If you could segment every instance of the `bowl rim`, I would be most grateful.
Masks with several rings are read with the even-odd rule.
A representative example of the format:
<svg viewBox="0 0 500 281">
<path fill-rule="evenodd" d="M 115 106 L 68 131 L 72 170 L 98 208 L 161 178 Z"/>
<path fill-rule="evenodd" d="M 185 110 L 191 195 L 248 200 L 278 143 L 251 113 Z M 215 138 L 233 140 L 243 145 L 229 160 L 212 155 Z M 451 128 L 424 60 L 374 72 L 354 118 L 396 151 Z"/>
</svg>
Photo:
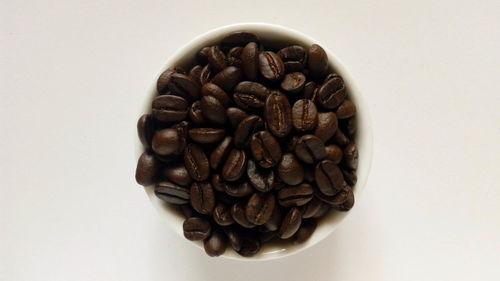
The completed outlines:
<svg viewBox="0 0 500 281">
<path fill-rule="evenodd" d="M 364 188 L 371 168 L 373 153 L 373 134 L 370 113 L 361 92 L 342 62 L 327 47 L 311 37 L 288 27 L 274 24 L 255 22 L 247 22 L 225 25 L 209 30 L 195 37 L 179 48 L 164 62 L 160 71 L 156 74 L 155 79 L 149 88 L 141 106 L 138 116 L 150 112 L 151 101 L 157 93 L 156 86 L 156 80 L 163 71 L 170 66 L 176 65 L 188 55 L 192 55 L 196 50 L 197 46 L 207 46 L 209 41 L 216 41 L 225 34 L 236 31 L 247 30 L 257 33 L 262 32 L 281 34 L 294 40 L 309 44 L 319 44 L 325 51 L 328 57 L 330 66 L 343 77 L 351 100 L 356 104 L 357 110 L 358 128 L 356 140 L 360 154 L 359 160 L 360 166 L 357 171 L 358 179 L 354 189 L 355 198 L 358 203 Z M 248 261 L 261 261 L 277 259 L 294 255 L 319 243 L 332 234 L 354 209 L 354 207 L 349 212 L 336 213 L 334 220 L 324 216 L 321 220 L 329 220 L 332 226 L 324 226 L 320 237 L 312 238 L 318 235 L 319 223 L 318 228 L 310 239 L 302 244 L 290 246 L 286 249 L 280 249 L 268 252 L 260 253 L 252 257 L 241 257 L 229 247 L 221 257 L 233 260 Z M 203 251 L 203 244 L 199 241 L 190 241 L 184 238 L 181 225 L 184 219 L 170 207 L 154 196 L 154 186 L 147 186 L 145 190 L 153 206 L 161 216 L 165 218 L 172 229 L 185 241 L 195 246 Z M 142 145 L 137 137 L 135 137 L 136 160 L 144 150 Z M 358 144 L 361 139 L 362 147 Z M 363 138 L 358 139 L 361 133 Z"/>
</svg>

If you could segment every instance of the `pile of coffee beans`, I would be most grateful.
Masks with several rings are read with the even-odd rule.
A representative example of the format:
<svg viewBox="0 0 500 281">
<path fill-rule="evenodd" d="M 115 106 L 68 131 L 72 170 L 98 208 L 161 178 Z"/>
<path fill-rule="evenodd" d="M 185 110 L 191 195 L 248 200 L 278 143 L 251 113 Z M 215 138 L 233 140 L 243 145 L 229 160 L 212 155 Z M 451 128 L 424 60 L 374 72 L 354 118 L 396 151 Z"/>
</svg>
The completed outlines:
<svg viewBox="0 0 500 281">
<path fill-rule="evenodd" d="M 228 245 L 242 256 L 254 256 L 264 243 L 280 239 L 299 244 L 307 240 L 315 230 L 318 219 L 331 211 L 349 211 L 354 203 L 353 187 L 357 181 L 358 151 L 353 137 L 356 131 L 356 106 L 349 100 L 342 77 L 331 71 L 326 53 L 319 45 L 305 46 L 285 44 L 279 49 L 266 48 L 253 33 L 242 31 L 229 34 L 217 45 L 203 47 L 196 55 L 197 64 L 187 70 L 173 65 L 160 75 L 157 84 L 158 95 L 153 99 L 151 114 L 142 115 L 137 123 L 139 138 L 146 149 L 137 162 L 136 181 L 143 186 L 153 185 L 156 196 L 168 203 L 177 205 L 186 218 L 183 225 L 184 235 L 188 240 L 203 240 L 206 253 L 211 256 L 222 255 Z"/>
</svg>

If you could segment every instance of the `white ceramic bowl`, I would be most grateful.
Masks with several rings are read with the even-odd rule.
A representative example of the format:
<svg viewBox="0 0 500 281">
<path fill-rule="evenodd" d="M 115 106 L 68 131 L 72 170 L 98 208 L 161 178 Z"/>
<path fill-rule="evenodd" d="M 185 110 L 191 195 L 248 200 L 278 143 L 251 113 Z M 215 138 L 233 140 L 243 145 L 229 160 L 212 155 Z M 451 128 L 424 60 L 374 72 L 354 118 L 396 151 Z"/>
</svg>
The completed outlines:
<svg viewBox="0 0 500 281">
<path fill-rule="evenodd" d="M 359 151 L 359 166 L 357 171 L 358 181 L 354 188 L 355 199 L 359 199 L 367 180 L 371 164 L 372 154 L 372 131 L 369 113 L 363 98 L 354 81 L 335 55 L 329 51 L 328 47 L 301 33 L 285 27 L 271 24 L 259 23 L 242 23 L 220 27 L 207 32 L 195 38 L 174 53 L 164 64 L 162 69 L 153 78 L 155 83 L 147 90 L 140 115 L 150 112 L 151 103 L 156 94 L 156 78 L 167 68 L 171 66 L 182 66 L 187 69 L 194 64 L 196 52 L 203 47 L 217 43 L 228 33 L 242 30 L 254 32 L 266 46 L 281 47 L 292 43 L 301 45 L 306 47 L 316 43 L 323 47 L 328 55 L 330 66 L 334 71 L 342 76 L 345 82 L 349 98 L 357 105 L 357 115 L 358 129 L 355 140 Z M 265 244 L 257 255 L 249 258 L 241 257 L 229 247 L 222 256 L 227 258 L 246 261 L 255 260 L 267 260 L 280 258 L 297 253 L 314 245 L 331 234 L 347 216 L 350 212 L 332 212 L 319 220 L 317 229 L 308 241 L 299 245 L 290 245 L 286 243 L 269 245 Z M 185 243 L 195 245 L 201 249 L 200 254 L 204 254 L 202 242 L 191 242 L 184 238 L 182 227 L 184 218 L 177 210 L 166 204 L 154 195 L 153 186 L 145 188 L 145 189 L 154 207 L 179 236 L 179 243 Z M 141 143 L 137 139 L 137 159 L 143 150 Z M 357 207 L 356 203 L 353 208 Z"/>
</svg>

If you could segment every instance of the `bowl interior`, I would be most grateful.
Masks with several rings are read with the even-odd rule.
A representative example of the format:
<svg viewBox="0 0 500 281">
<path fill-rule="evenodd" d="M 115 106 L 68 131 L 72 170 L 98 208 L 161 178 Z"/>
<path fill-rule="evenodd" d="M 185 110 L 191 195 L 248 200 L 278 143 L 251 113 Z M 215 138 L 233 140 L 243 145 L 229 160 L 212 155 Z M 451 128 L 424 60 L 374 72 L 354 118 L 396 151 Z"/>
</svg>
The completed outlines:
<svg viewBox="0 0 500 281">
<path fill-rule="evenodd" d="M 153 84 L 147 93 L 140 115 L 151 112 L 151 103 L 156 94 L 156 78 L 167 68 L 171 66 L 181 66 L 187 70 L 195 64 L 195 56 L 198 50 L 205 46 L 217 44 L 227 33 L 244 30 L 256 33 L 264 44 L 269 48 L 278 49 L 291 44 L 297 44 L 306 47 L 316 42 L 324 48 L 328 56 L 331 69 L 342 76 L 345 82 L 348 96 L 356 105 L 357 109 L 356 120 L 358 128 L 355 139 L 359 152 L 359 166 L 357 172 L 358 180 L 353 189 L 356 199 L 358 199 L 365 185 L 371 164 L 372 152 L 372 134 L 369 114 L 360 93 L 348 73 L 336 57 L 330 52 L 326 46 L 299 32 L 281 26 L 257 23 L 231 25 L 218 28 L 197 37 L 181 48 L 170 57 L 156 76 Z M 341 221 L 347 216 L 350 212 L 332 212 L 319 220 L 317 229 L 308 241 L 299 245 L 294 245 L 285 242 L 269 243 L 264 245 L 258 254 L 250 258 L 244 258 L 235 253 L 232 249 L 228 248 L 223 256 L 227 258 L 243 260 L 265 260 L 278 258 L 290 255 L 318 243 L 334 231 Z M 153 205 L 172 228 L 176 232 L 181 236 L 185 243 L 193 244 L 203 249 L 202 242 L 190 242 L 183 237 L 182 224 L 184 219 L 178 210 L 159 199 L 154 195 L 153 186 L 144 188 L 145 189 Z M 143 149 L 136 137 L 136 148 L 137 159 Z"/>
</svg>

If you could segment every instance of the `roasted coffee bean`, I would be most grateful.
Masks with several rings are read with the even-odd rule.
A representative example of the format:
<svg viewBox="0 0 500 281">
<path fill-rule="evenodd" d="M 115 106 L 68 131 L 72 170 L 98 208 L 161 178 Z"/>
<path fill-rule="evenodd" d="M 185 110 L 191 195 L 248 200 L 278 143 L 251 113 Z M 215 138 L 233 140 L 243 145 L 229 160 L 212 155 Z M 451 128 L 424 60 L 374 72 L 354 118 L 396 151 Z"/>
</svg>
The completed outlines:
<svg viewBox="0 0 500 281">
<path fill-rule="evenodd" d="M 278 176 L 288 185 L 298 185 L 303 181 L 304 177 L 304 172 L 303 168 L 298 160 L 293 153 L 285 153 L 282 157 L 277 167 Z"/>
<path fill-rule="evenodd" d="M 314 196 L 307 204 L 303 206 L 300 210 L 302 214 L 302 218 L 310 218 L 314 216 L 319 210 L 322 204 L 323 204 L 321 200 Z"/>
<path fill-rule="evenodd" d="M 200 82 L 201 72 L 203 68 L 203 66 L 199 65 L 195 65 L 195 66 L 191 68 L 189 72 L 189 76 L 195 81 L 201 84 Z"/>
<path fill-rule="evenodd" d="M 173 182 L 163 181 L 156 184 L 154 191 L 156 196 L 164 201 L 168 203 L 175 204 L 185 204 L 189 202 L 190 197 L 190 193 L 188 188 L 174 184 Z"/>
<path fill-rule="evenodd" d="M 222 176 L 224 180 L 229 181 L 236 181 L 241 178 L 241 176 L 245 173 L 246 169 L 247 161 L 247 156 L 244 150 L 232 149 L 227 158 L 223 166 L 222 171 Z"/>
<path fill-rule="evenodd" d="M 241 121 L 234 132 L 234 143 L 236 147 L 241 148 L 245 147 L 249 140 L 251 135 L 255 132 L 263 129 L 264 125 L 264 121 L 257 115 L 250 115 Z"/>
<path fill-rule="evenodd" d="M 183 229 L 184 235 L 187 239 L 192 241 L 203 240 L 210 236 L 211 232 L 211 227 L 210 222 L 203 218 L 197 217 L 190 217 L 185 220 L 183 224 Z"/>
<path fill-rule="evenodd" d="M 173 154 L 178 151 L 180 144 L 179 135 L 176 129 L 167 128 L 156 132 L 153 137 L 152 143 L 152 147 L 154 152 L 159 155 L 169 155 Z"/>
<path fill-rule="evenodd" d="M 223 69 L 223 70 L 216 74 L 212 80 L 212 83 L 216 84 L 221 87 L 224 91 L 229 92 L 242 80 L 242 73 L 240 69 L 236 67 L 232 66 L 230 66 Z"/>
<path fill-rule="evenodd" d="M 241 68 L 242 66 L 242 62 L 241 58 L 240 58 L 244 47 L 238 46 L 230 49 L 227 54 L 227 62 L 229 66 L 235 66 Z"/>
<path fill-rule="evenodd" d="M 200 81 L 199 81 L 201 85 L 205 85 L 206 83 L 210 82 L 213 77 L 213 75 L 212 70 L 211 70 L 209 65 L 208 64 L 204 66 L 200 74 Z"/>
<path fill-rule="evenodd" d="M 177 95 L 191 101 L 198 99 L 200 95 L 200 84 L 191 77 L 184 74 L 179 73 L 175 73 L 171 75 L 171 77 L 168 86 L 172 93 L 172 94 Z"/>
<path fill-rule="evenodd" d="M 219 166 L 226 158 L 229 153 L 231 148 L 232 148 L 232 142 L 233 138 L 230 136 L 226 136 L 215 149 L 211 152 L 209 161 L 210 163 L 210 167 L 215 170 L 219 167 Z"/>
<path fill-rule="evenodd" d="M 275 200 L 274 195 L 270 194 L 264 194 L 254 193 L 248 201 L 246 206 L 245 213 L 249 222 L 256 225 L 261 225 L 268 221 L 272 214 L 273 210 L 275 207 Z"/>
<path fill-rule="evenodd" d="M 355 133 L 357 129 L 357 125 L 356 118 L 353 117 L 348 119 L 347 120 L 345 123 L 345 128 L 349 136 L 353 136 Z"/>
<path fill-rule="evenodd" d="M 332 145 L 325 146 L 325 148 L 326 154 L 325 159 L 330 160 L 336 164 L 339 164 L 343 157 L 343 153 L 342 149 L 338 146 L 334 144 L 330 144 Z"/>
<path fill-rule="evenodd" d="M 199 50 L 197 54 L 196 55 L 197 62 L 203 65 L 207 64 L 208 62 L 208 54 L 210 50 L 210 47 L 206 46 Z"/>
<path fill-rule="evenodd" d="M 316 220 L 312 219 L 308 220 L 304 220 L 299 228 L 293 237 L 292 240 L 294 244 L 300 244 L 305 242 L 311 237 L 315 230 L 317 226 L 317 224 Z"/>
<path fill-rule="evenodd" d="M 335 205 L 339 205 L 347 201 L 349 192 L 351 188 L 345 183 L 343 188 L 333 196 L 327 196 L 322 193 L 323 192 L 316 192 L 315 196 L 322 201 L 328 204 Z"/>
<path fill-rule="evenodd" d="M 332 208 L 332 205 L 322 202 L 318 210 L 313 216 L 312 218 L 320 218 L 327 214 Z"/>
<path fill-rule="evenodd" d="M 315 91 L 317 88 L 316 82 L 310 81 L 306 83 L 305 84 L 302 93 L 301 98 L 310 100 L 314 102 L 316 101 L 315 92 Z"/>
<path fill-rule="evenodd" d="M 313 79 L 320 80 L 326 76 L 328 72 L 328 58 L 326 53 L 323 48 L 316 44 L 313 44 L 308 50 L 308 58 L 307 63 L 310 75 Z"/>
<path fill-rule="evenodd" d="M 198 101 L 193 102 L 189 108 L 188 114 L 191 121 L 192 121 L 196 124 L 201 125 L 206 123 L 206 121 L 203 115 L 201 105 L 201 101 L 198 100 Z"/>
<path fill-rule="evenodd" d="M 350 143 L 350 141 L 347 136 L 343 133 L 341 129 L 337 129 L 334 134 L 332 138 L 335 144 L 340 145 L 338 146 L 344 147 Z"/>
<path fill-rule="evenodd" d="M 147 149 L 151 148 L 151 144 L 154 133 L 154 121 L 151 115 L 147 114 L 143 114 L 139 119 L 137 123 L 137 129 L 139 138 L 144 147 L 149 148 Z"/>
<path fill-rule="evenodd" d="M 244 119 L 249 115 L 244 111 L 238 108 L 234 107 L 229 107 L 228 109 L 227 107 L 226 114 L 228 119 L 232 127 L 234 128 Z"/>
<path fill-rule="evenodd" d="M 233 32 L 226 36 L 222 39 L 220 44 L 222 49 L 226 51 L 234 47 L 239 46 L 244 46 L 248 44 L 250 42 L 258 42 L 258 40 L 257 36 L 253 33 L 252 33 L 245 31 L 240 31 L 236 32 Z"/>
<path fill-rule="evenodd" d="M 337 130 L 338 126 L 338 121 L 334 112 L 326 112 L 324 113 L 318 113 L 317 124 L 314 134 L 316 136 L 322 140 L 325 143 L 334 135 Z"/>
<path fill-rule="evenodd" d="M 182 68 L 178 67 L 170 67 L 164 71 L 159 77 L 157 81 L 157 90 L 159 94 L 163 94 L 167 92 L 168 92 L 169 89 L 168 84 L 172 75 L 172 74 L 177 73 L 185 74 L 185 72 Z"/>
<path fill-rule="evenodd" d="M 202 96 L 212 96 L 216 98 L 225 108 L 229 106 L 231 102 L 231 100 L 227 93 L 217 85 L 212 83 L 207 83 L 201 88 L 201 92 Z"/>
<path fill-rule="evenodd" d="M 357 178 L 356 171 L 354 170 L 342 169 L 342 172 L 345 180 L 350 186 L 354 186 L 357 182 Z"/>
<path fill-rule="evenodd" d="M 139 159 L 136 170 L 135 178 L 138 184 L 145 186 L 148 186 L 154 184 L 157 178 L 158 169 L 160 165 L 154 155 L 148 152 L 143 152 Z"/>
<path fill-rule="evenodd" d="M 344 82 L 340 76 L 336 76 L 325 82 L 320 88 L 319 87 L 317 100 L 324 108 L 329 109 L 333 109 L 342 104 L 346 97 L 346 92 Z"/>
<path fill-rule="evenodd" d="M 247 81 L 243 81 L 238 84 L 235 88 L 235 92 L 233 96 L 234 102 L 241 108 L 247 110 L 256 110 L 264 107 L 265 101 L 269 94 L 269 91 L 266 87 L 259 83 Z"/>
<path fill-rule="evenodd" d="M 245 77 L 249 80 L 253 81 L 257 79 L 258 71 L 258 67 L 259 61 L 258 56 L 259 50 L 258 45 L 254 42 L 250 42 L 244 47 L 242 52 L 241 55 L 242 66 Z"/>
<path fill-rule="evenodd" d="M 184 161 L 185 166 L 189 173 L 192 178 L 197 181 L 203 181 L 207 179 L 210 173 L 210 169 L 207 157 L 201 148 L 195 144 L 190 144 L 185 148 Z"/>
<path fill-rule="evenodd" d="M 350 188 L 346 191 L 348 192 L 346 201 L 345 201 L 341 204 L 332 206 L 333 209 L 339 211 L 346 211 L 350 210 L 353 206 L 355 202 L 355 199 L 354 194 L 352 188 Z"/>
<path fill-rule="evenodd" d="M 220 72 L 221 71 L 225 68 L 227 67 L 226 56 L 221 49 L 217 46 L 212 46 L 209 51 L 208 54 L 208 62 L 212 70 L 216 73 Z"/>
<path fill-rule="evenodd" d="M 175 164 L 167 165 L 162 171 L 162 175 L 174 183 L 183 186 L 188 186 L 192 183 L 192 179 L 183 163 L 179 163 Z"/>
<path fill-rule="evenodd" d="M 298 71 L 302 71 L 304 67 L 307 57 L 307 53 L 305 49 L 301 46 L 297 45 L 291 45 L 280 50 L 277 54 L 280 56 L 284 63 L 286 72 L 288 73 Z"/>
<path fill-rule="evenodd" d="M 306 163 L 311 164 L 315 163 L 315 162 L 323 159 L 326 155 L 325 147 L 321 139 L 313 135 L 304 135 L 298 139 L 295 148 L 295 153 L 299 159 Z"/>
<path fill-rule="evenodd" d="M 255 225 L 249 222 L 246 216 L 245 211 L 245 203 L 241 202 L 238 202 L 231 207 L 231 214 L 235 221 L 240 225 L 246 228 L 251 228 L 255 227 Z"/>
<path fill-rule="evenodd" d="M 280 208 L 277 205 L 273 210 L 271 216 L 264 225 L 267 230 L 270 231 L 276 231 L 281 226 L 282 216 Z"/>
<path fill-rule="evenodd" d="M 261 192 L 268 192 L 272 190 L 274 186 L 275 176 L 273 170 L 269 170 L 259 169 L 256 164 L 253 160 L 248 160 L 247 169 L 247 176 L 250 183 L 254 188 Z"/>
<path fill-rule="evenodd" d="M 225 228 L 224 230 L 228 239 L 228 241 L 232 248 L 237 252 L 241 249 L 243 242 L 243 236 L 240 231 L 237 230 L 233 227 L 228 227 L 230 228 Z"/>
<path fill-rule="evenodd" d="M 277 137 L 281 138 L 287 136 L 291 131 L 293 127 L 292 124 L 292 112 L 290 104 L 286 96 L 278 91 L 274 91 L 269 94 L 266 100 L 264 108 L 264 115 L 270 132 Z"/>
<path fill-rule="evenodd" d="M 212 128 L 195 128 L 189 130 L 189 135 L 192 140 L 198 143 L 202 144 L 206 144 L 215 143 L 219 141 L 224 138 L 225 134 L 225 130 L 224 129 Z"/>
<path fill-rule="evenodd" d="M 225 124 L 227 117 L 226 119 L 225 109 L 220 101 L 216 98 L 212 96 L 203 96 L 201 100 L 201 107 L 204 118 L 208 121 L 214 124 L 221 125 Z"/>
<path fill-rule="evenodd" d="M 190 125 L 188 121 L 182 121 L 172 126 L 172 129 L 174 129 L 177 131 L 179 138 L 178 143 L 179 141 L 179 145 L 177 151 L 174 152 L 175 155 L 180 155 L 184 152 L 185 148 L 187 145 L 188 132 Z"/>
<path fill-rule="evenodd" d="M 215 196 L 213 188 L 209 182 L 194 182 L 190 188 L 190 201 L 192 206 L 198 213 L 205 214 L 211 214 L 215 206 Z"/>
<path fill-rule="evenodd" d="M 187 101 L 183 98 L 178 96 L 170 95 L 162 95 L 155 98 L 152 103 L 152 114 L 155 119 L 164 122 L 175 122 L 183 120 L 187 116 L 188 110 L 188 105 Z"/>
<path fill-rule="evenodd" d="M 304 181 L 308 182 L 309 183 L 313 183 L 315 181 L 314 174 L 314 166 L 312 165 L 305 165 L 303 166 L 304 170 Z"/>
<path fill-rule="evenodd" d="M 304 74 L 300 72 L 291 72 L 293 73 L 286 74 L 283 80 L 280 85 L 282 90 L 287 93 L 293 95 L 297 94 L 303 90 L 306 80 L 306 78 Z"/>
<path fill-rule="evenodd" d="M 292 117 L 293 125 L 296 130 L 300 132 L 304 132 L 312 130 L 316 127 L 317 123 L 318 115 L 317 108 L 311 100 L 303 99 L 299 99 L 301 100 L 296 101 L 292 109 Z"/>
<path fill-rule="evenodd" d="M 354 170 L 357 169 L 358 165 L 358 152 L 357 147 L 354 143 L 350 143 L 344 148 L 343 161 L 346 167 L 347 167 Z"/>
<path fill-rule="evenodd" d="M 336 113 L 337 117 L 340 119 L 345 119 L 354 116 L 354 115 L 356 112 L 356 106 L 351 101 L 347 100 L 346 100 L 337 108 Z"/>
<path fill-rule="evenodd" d="M 233 197 L 239 198 L 248 196 L 254 192 L 254 191 L 249 183 L 245 181 L 246 182 L 238 183 L 226 184 L 225 187 L 225 193 Z"/>
<path fill-rule="evenodd" d="M 283 188 L 278 192 L 278 201 L 281 206 L 286 207 L 296 207 L 304 205 L 308 203 L 313 197 L 314 190 L 312 186 L 306 183 L 301 184 L 296 186 L 291 186 Z"/>
<path fill-rule="evenodd" d="M 242 243 L 241 248 L 238 252 L 241 256 L 248 257 L 255 256 L 253 255 L 257 254 L 261 247 L 261 243 L 258 238 L 257 240 L 255 237 L 250 237 L 248 236 L 243 239 Z"/>
<path fill-rule="evenodd" d="M 226 237 L 223 232 L 219 230 L 215 230 L 211 233 L 210 237 L 205 240 L 204 241 L 204 247 L 205 251 L 209 256 L 213 257 L 222 255 L 225 251 L 227 246 L 227 241 Z"/>
<path fill-rule="evenodd" d="M 294 207 L 292 208 L 291 208 L 283 219 L 278 234 L 281 239 L 287 239 L 293 236 L 299 228 L 301 224 L 302 220 L 301 218 L 301 214 L 298 208 Z"/>
<path fill-rule="evenodd" d="M 235 222 L 231 215 L 230 210 L 226 205 L 220 203 L 215 206 L 213 213 L 213 218 L 216 223 L 222 226 L 227 226 L 232 224 Z"/>
<path fill-rule="evenodd" d="M 285 71 L 283 62 L 279 56 L 275 53 L 270 51 L 264 51 L 259 54 L 259 70 L 263 77 L 269 80 L 274 81 L 281 80 L 284 76 Z"/>
<path fill-rule="evenodd" d="M 223 181 L 222 177 L 218 174 L 213 174 L 211 180 L 212 187 L 217 191 L 221 192 L 225 192 L 226 190 L 226 186 L 227 184 Z"/>
<path fill-rule="evenodd" d="M 179 208 L 181 213 L 182 213 L 185 218 L 188 218 L 193 217 L 197 215 L 196 211 L 189 205 L 191 204 L 185 204 L 181 205 L 178 205 Z"/>
<path fill-rule="evenodd" d="M 273 167 L 278 164 L 282 154 L 280 145 L 272 135 L 267 131 L 261 131 L 252 135 L 250 142 L 250 148 L 254 159 L 261 167 L 265 168 L 269 168 Z"/>
<path fill-rule="evenodd" d="M 344 181 L 343 176 L 341 171 L 335 163 L 329 160 L 323 160 L 316 165 L 315 172 L 315 180 L 317 185 L 319 189 L 324 195 L 329 196 L 333 196 L 343 188 L 343 183 Z"/>
</svg>

